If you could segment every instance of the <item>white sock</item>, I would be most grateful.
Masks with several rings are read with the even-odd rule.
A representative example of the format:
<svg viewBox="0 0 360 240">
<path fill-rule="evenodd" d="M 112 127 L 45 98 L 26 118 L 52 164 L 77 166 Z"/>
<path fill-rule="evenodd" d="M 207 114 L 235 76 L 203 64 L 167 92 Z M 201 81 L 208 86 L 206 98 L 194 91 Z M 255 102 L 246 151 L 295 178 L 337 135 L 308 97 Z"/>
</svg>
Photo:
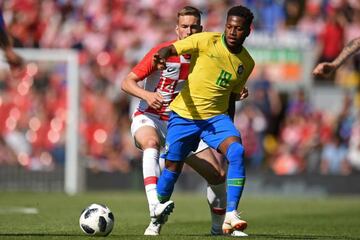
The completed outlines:
<svg viewBox="0 0 360 240">
<path fill-rule="evenodd" d="M 157 191 L 157 183 L 160 172 L 158 160 L 159 156 L 159 152 L 157 149 L 153 148 L 148 148 L 143 151 L 142 168 L 143 166 L 143 176 L 145 188 L 146 196 L 148 201 L 149 207 L 150 212 L 155 204 L 156 205 L 159 201 L 158 202 Z"/>
<path fill-rule="evenodd" d="M 210 208 L 212 223 L 212 230 L 217 231 L 221 231 L 225 216 L 226 208 L 226 184 L 225 182 L 217 185 L 208 185 L 207 190 L 207 195 L 208 203 Z"/>
</svg>

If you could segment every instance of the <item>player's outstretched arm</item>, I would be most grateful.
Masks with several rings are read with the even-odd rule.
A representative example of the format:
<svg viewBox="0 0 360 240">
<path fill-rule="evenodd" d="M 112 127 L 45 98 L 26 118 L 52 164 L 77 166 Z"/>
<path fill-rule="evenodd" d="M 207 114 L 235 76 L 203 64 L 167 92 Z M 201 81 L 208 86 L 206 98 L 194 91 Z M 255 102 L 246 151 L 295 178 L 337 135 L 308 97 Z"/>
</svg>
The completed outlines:
<svg viewBox="0 0 360 240">
<path fill-rule="evenodd" d="M 153 64 L 158 70 L 162 70 L 166 69 L 166 59 L 171 56 L 177 56 L 178 54 L 174 46 L 172 45 L 165 47 L 160 49 L 157 53 L 154 54 L 153 59 Z"/>
<path fill-rule="evenodd" d="M 320 77 L 328 77 L 339 67 L 353 54 L 359 50 L 360 50 L 360 37 L 354 39 L 347 44 L 338 56 L 338 57 L 331 62 L 327 62 L 319 63 L 315 68 L 313 71 L 313 75 Z"/>
<path fill-rule="evenodd" d="M 4 53 L 4 55 L 7 61 L 11 67 L 21 67 L 23 64 L 23 60 L 13 49 L 12 45 L 6 32 L 3 28 L 0 27 L 0 46 Z"/>
<path fill-rule="evenodd" d="M 13 49 L 12 43 L 3 24 L 0 24 L 0 47 L 4 52 L 5 57 L 7 61 L 11 67 L 21 67 L 23 64 L 23 60 L 18 54 L 17 55 Z M 0 22 L 3 22 L 2 15 L 0 17 Z"/>
</svg>

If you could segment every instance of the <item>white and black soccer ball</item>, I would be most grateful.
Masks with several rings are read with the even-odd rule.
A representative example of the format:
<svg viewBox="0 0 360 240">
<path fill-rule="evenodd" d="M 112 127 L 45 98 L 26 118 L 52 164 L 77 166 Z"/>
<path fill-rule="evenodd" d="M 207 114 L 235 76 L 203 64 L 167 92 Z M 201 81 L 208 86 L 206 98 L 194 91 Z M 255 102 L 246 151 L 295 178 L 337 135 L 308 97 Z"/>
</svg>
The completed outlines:
<svg viewBox="0 0 360 240">
<path fill-rule="evenodd" d="M 106 206 L 101 204 L 96 204 L 94 203 L 84 209 L 80 216 L 79 222 L 81 230 L 88 235 L 107 236 L 112 231 L 114 224 L 114 216 L 110 209 Z"/>
</svg>

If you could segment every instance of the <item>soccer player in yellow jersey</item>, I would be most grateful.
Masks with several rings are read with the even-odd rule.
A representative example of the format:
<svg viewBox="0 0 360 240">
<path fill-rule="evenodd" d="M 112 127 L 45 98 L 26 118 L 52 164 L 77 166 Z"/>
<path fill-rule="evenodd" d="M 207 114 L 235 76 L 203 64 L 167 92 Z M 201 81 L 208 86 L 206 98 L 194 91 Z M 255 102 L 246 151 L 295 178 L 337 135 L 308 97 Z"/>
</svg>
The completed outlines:
<svg viewBox="0 0 360 240">
<path fill-rule="evenodd" d="M 250 29 L 253 19 L 253 14 L 249 9 L 243 6 L 235 6 L 228 11 L 224 33 L 213 33 L 207 32 L 195 34 L 161 49 L 154 55 L 153 64 L 159 69 L 166 69 L 166 59 L 171 56 L 191 54 L 190 73 L 183 89 L 170 105 L 172 111 L 168 125 L 168 134 L 166 138 L 165 168 L 161 174 L 158 183 L 158 199 L 165 204 L 169 201 L 176 181 L 181 172 L 185 157 L 192 151 L 196 149 L 200 138 L 211 147 L 225 155 L 229 163 L 227 175 L 227 205 L 225 219 L 222 227 L 225 234 L 231 233 L 235 230 L 242 231 L 247 227 L 247 222 L 241 219 L 237 211 L 238 206 L 245 182 L 245 172 L 243 159 L 244 149 L 239 131 L 235 127 L 228 113 L 229 103 L 239 99 L 239 95 L 254 67 L 254 62 L 247 50 L 243 47 L 243 43 L 250 33 Z"/>
<path fill-rule="evenodd" d="M 172 44 L 175 40 L 159 44 L 150 50 L 140 62 L 135 66 L 122 83 L 122 90 L 141 99 L 139 104 L 132 117 L 131 132 L 137 147 L 143 151 L 142 165 L 144 182 L 147 200 L 149 204 L 150 216 L 154 216 L 158 214 L 152 211 L 159 202 L 157 195 L 157 181 L 160 174 L 159 158 L 159 154 L 165 143 L 165 138 L 167 131 L 167 122 L 171 111 L 168 105 L 160 103 L 170 103 L 178 94 L 186 81 L 189 72 L 190 60 L 191 55 L 179 56 L 175 56 L 167 59 L 167 69 L 162 71 L 155 68 L 152 64 L 153 55 L 161 48 Z M 207 193 L 207 199 L 210 207 L 211 223 L 211 235 L 222 235 L 222 224 L 225 216 L 226 198 L 226 189 L 225 178 L 226 166 L 221 159 L 216 159 L 211 149 L 202 141 L 196 151 L 189 154 L 184 161 L 204 178 L 208 182 Z M 201 11 L 191 6 L 185 6 L 178 12 L 177 17 L 176 32 L 178 40 L 183 39 L 191 35 L 202 31 L 201 20 Z M 143 235 L 159 235 L 162 227 L 166 219 L 162 219 L 151 217 L 151 220 Z M 164 206 L 163 210 L 170 211 L 173 203 L 169 202 Z M 242 235 L 241 232 L 233 231 L 232 236 Z M 141 81 L 145 82 L 143 88 L 137 84 Z M 246 97 L 247 92 L 245 91 L 241 97 Z"/>
</svg>

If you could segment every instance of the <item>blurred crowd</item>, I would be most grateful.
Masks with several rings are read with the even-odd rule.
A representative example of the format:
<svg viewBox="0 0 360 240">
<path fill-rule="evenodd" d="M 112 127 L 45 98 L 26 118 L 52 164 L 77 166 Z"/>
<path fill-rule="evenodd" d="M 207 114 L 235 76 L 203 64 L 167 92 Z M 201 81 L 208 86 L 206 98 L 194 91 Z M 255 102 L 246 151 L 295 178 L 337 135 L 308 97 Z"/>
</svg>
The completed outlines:
<svg viewBox="0 0 360 240">
<path fill-rule="evenodd" d="M 360 36 L 360 2 L 356 0 L 226 0 L 103 0 L 8 0 L 0 2 L 7 27 L 16 48 L 74 48 L 79 54 L 81 90 L 80 94 L 81 110 L 80 127 L 81 155 L 93 171 L 115 171 L 128 172 L 140 166 L 141 154 L 135 147 L 130 132 L 130 117 L 136 102 L 120 90 L 121 81 L 150 48 L 160 42 L 175 39 L 176 11 L 187 4 L 203 10 L 203 26 L 206 31 L 222 31 L 227 9 L 234 4 L 244 4 L 255 13 L 254 32 L 264 32 L 273 35 L 286 31 L 302 32 L 310 36 L 318 52 L 315 61 L 331 61 L 352 38 Z M 241 132 L 246 151 L 246 161 L 250 169 L 261 169 L 283 175 L 309 173 L 346 175 L 360 171 L 360 118 L 353 91 L 345 95 L 340 113 L 334 114 L 314 109 L 309 99 L 309 93 L 301 87 L 291 91 L 281 91 L 263 74 L 259 78 L 249 80 L 250 97 L 238 106 L 235 121 Z M 4 70 L 0 71 L 0 164 L 19 165 L 32 170 L 50 170 L 59 165 L 63 165 L 65 160 L 65 133 L 67 81 L 64 66 L 43 67 L 29 61 L 22 76 L 15 76 Z M 336 78 L 334 87 L 359 89 L 360 75 L 360 58 L 359 54 L 351 59 Z"/>
</svg>

